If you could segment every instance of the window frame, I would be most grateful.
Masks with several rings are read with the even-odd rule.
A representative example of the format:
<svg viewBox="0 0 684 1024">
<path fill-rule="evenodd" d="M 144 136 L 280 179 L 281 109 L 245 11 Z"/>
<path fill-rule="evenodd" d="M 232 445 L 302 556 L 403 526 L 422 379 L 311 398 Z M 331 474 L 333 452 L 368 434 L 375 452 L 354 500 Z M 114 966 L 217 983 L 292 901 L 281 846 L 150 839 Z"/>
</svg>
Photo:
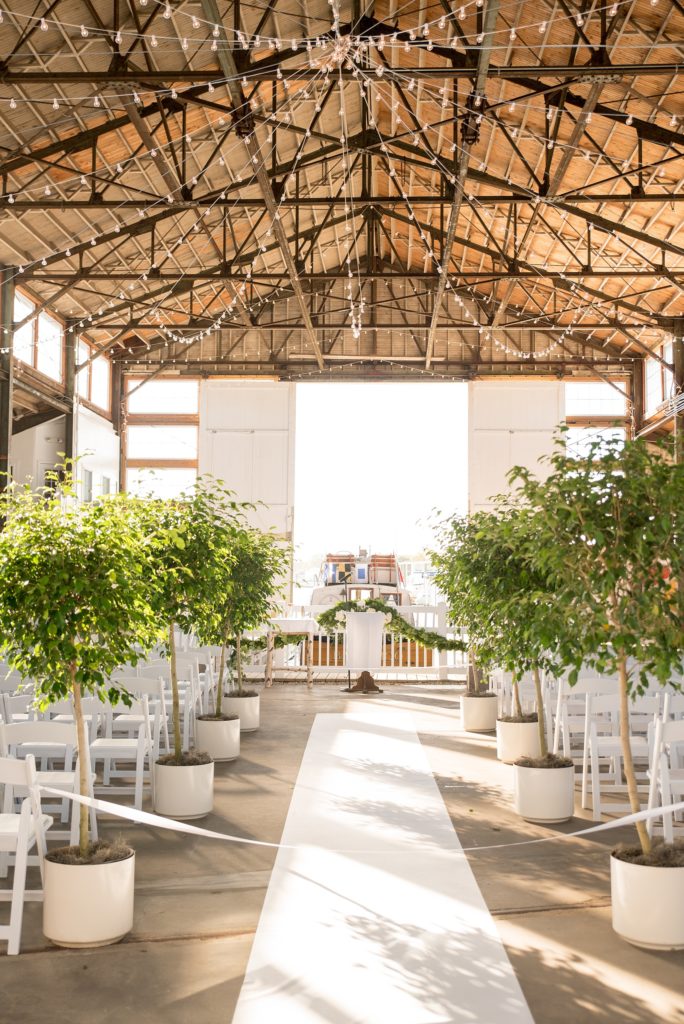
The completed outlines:
<svg viewBox="0 0 684 1024">
<path fill-rule="evenodd" d="M 200 419 L 198 394 L 198 411 L 194 413 L 129 413 L 129 391 L 143 381 L 145 377 L 126 377 L 124 401 L 126 429 L 122 437 L 122 459 L 123 479 L 128 490 L 129 470 L 152 469 L 194 469 L 197 476 L 199 466 L 199 429 Z M 193 459 L 166 459 L 128 458 L 128 426 L 192 426 L 196 427 L 197 445 L 197 456 Z M 183 376 L 183 381 L 196 381 L 199 389 L 200 378 Z M 160 381 L 173 381 L 179 379 L 175 376 L 159 377 Z"/>
<path fill-rule="evenodd" d="M 79 373 L 77 373 L 74 385 L 76 396 L 81 403 L 94 412 L 110 420 L 112 419 L 113 396 L 112 391 L 112 360 L 103 352 L 98 358 L 106 359 L 109 367 L 109 385 L 108 390 L 109 404 L 106 408 L 99 405 L 92 400 L 92 363 Z M 80 362 L 78 347 L 83 344 L 88 350 L 87 360 L 91 358 L 93 353 L 99 349 L 84 335 L 78 335 L 76 339 L 77 351 L 76 366 Z M 82 392 L 79 388 L 78 381 L 82 374 L 86 374 L 86 386 Z"/>
<path fill-rule="evenodd" d="M 13 359 L 18 368 L 27 369 L 38 376 L 41 381 L 49 382 L 51 386 L 60 388 L 64 391 L 66 384 L 66 320 L 50 307 L 42 305 L 41 300 L 23 288 L 17 287 L 14 293 L 33 306 L 32 320 L 30 321 L 32 329 L 31 350 L 31 362 L 28 362 L 12 353 Z M 43 314 L 60 326 L 60 340 L 59 379 L 53 377 L 38 368 L 39 332 L 40 318 Z M 13 334 L 15 322 L 13 318 Z M 12 314 L 14 318 L 14 308 Z"/>
</svg>

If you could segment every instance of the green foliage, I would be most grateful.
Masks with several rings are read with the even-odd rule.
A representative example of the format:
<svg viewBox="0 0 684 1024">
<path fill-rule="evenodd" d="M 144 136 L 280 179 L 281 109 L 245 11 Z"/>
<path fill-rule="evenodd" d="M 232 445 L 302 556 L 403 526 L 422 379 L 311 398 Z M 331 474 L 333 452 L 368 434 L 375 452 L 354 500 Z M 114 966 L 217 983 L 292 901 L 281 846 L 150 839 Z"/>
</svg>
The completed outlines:
<svg viewBox="0 0 684 1024">
<path fill-rule="evenodd" d="M 434 631 L 420 628 L 407 621 L 394 606 L 379 599 L 370 599 L 362 603 L 357 601 L 343 601 L 336 604 L 317 617 L 319 627 L 330 636 L 340 629 L 340 621 L 336 618 L 339 614 L 350 611 L 361 612 L 370 610 L 384 613 L 388 618 L 385 629 L 389 632 L 403 637 L 421 646 L 442 651 L 450 650 L 465 651 L 466 645 L 459 639 L 449 639 Z"/>
<path fill-rule="evenodd" d="M 108 682 L 110 674 L 122 663 L 133 663 L 159 640 L 159 628 L 153 605 L 157 581 L 150 567 L 150 548 L 136 512 L 138 501 L 119 494 L 92 503 L 76 504 L 68 471 L 60 491 L 46 490 L 37 494 L 11 485 L 0 497 L 0 515 L 6 522 L 0 534 L 0 633 L 4 658 L 24 676 L 35 679 L 39 697 L 44 705 L 70 696 L 73 670 L 81 690 L 116 702 L 122 694 Z"/>
<path fill-rule="evenodd" d="M 115 702 L 120 698 L 130 704 L 130 697 L 108 681 L 112 672 L 124 662 L 134 663 L 159 640 L 159 625 L 154 606 L 158 581 L 151 562 L 151 549 L 138 512 L 138 501 L 119 495 L 81 505 L 76 502 L 69 465 L 58 472 L 63 481 L 36 493 L 10 485 L 0 496 L 0 515 L 5 526 L 0 533 L 0 634 L 4 658 L 25 677 L 35 680 L 38 702 L 43 706 L 73 696 L 78 741 L 81 792 L 87 787 L 87 743 L 80 697 L 85 693 Z M 80 857 L 89 857 L 87 807 L 80 807 Z"/>
<path fill-rule="evenodd" d="M 628 677 L 630 692 L 642 693 L 653 677 L 664 685 L 682 666 L 684 657 L 683 596 L 678 584 L 684 577 L 684 465 L 672 463 L 665 450 L 642 441 L 594 441 L 583 460 L 567 455 L 562 438 L 550 460 L 550 474 L 543 482 L 519 467 L 510 476 L 517 485 L 516 498 L 533 512 L 536 530 L 520 546 L 520 555 L 553 586 L 569 627 L 559 636 L 558 658 L 571 669 L 571 684 L 584 664 L 593 664 L 600 673 L 617 673 L 628 658 L 636 665 Z"/>
<path fill-rule="evenodd" d="M 192 490 L 176 500 L 142 499 L 137 506 L 141 526 L 146 532 L 153 553 L 155 581 L 151 597 L 159 623 L 166 626 L 167 648 L 170 657 L 174 727 L 174 755 L 178 764 L 183 762 L 179 719 L 180 713 L 173 625 L 177 625 L 186 632 L 206 632 L 219 627 L 221 601 L 235 560 L 238 540 L 244 529 L 244 512 L 249 506 L 235 501 L 233 494 L 222 482 L 203 476 Z"/>
<path fill-rule="evenodd" d="M 242 667 L 241 662 L 242 634 L 259 627 L 276 612 L 281 594 L 282 582 L 289 565 L 289 553 L 274 534 L 243 526 L 234 535 L 231 556 L 222 563 L 222 575 L 213 594 L 212 604 L 196 624 L 198 634 L 204 643 L 225 645 L 231 641 L 236 648 L 238 689 L 242 693 Z"/>
</svg>

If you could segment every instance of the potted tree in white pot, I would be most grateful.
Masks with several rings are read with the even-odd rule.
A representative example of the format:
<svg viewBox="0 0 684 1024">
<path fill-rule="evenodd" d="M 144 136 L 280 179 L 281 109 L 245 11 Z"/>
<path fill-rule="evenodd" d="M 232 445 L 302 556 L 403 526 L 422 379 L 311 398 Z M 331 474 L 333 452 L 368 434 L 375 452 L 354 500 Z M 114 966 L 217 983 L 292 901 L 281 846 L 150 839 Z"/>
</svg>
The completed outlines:
<svg viewBox="0 0 684 1024">
<path fill-rule="evenodd" d="M 155 766 L 155 809 L 159 814 L 180 819 L 205 817 L 213 808 L 214 763 L 208 752 L 196 749 L 183 751 L 181 731 L 181 704 L 177 670 L 175 628 L 190 632 L 212 616 L 215 602 L 220 601 L 226 569 L 241 521 L 241 507 L 219 481 L 201 478 L 193 490 L 172 501 L 148 499 L 141 502 L 141 517 L 153 544 L 157 582 L 152 596 L 159 622 L 163 624 L 166 634 L 166 647 L 170 663 L 173 727 L 173 750 L 159 759 Z"/>
<path fill-rule="evenodd" d="M 502 539 L 497 515 L 487 512 L 478 512 L 469 517 L 456 516 L 442 524 L 439 533 L 441 550 L 431 556 L 437 567 L 436 582 L 448 601 L 452 619 L 467 630 L 471 652 L 475 652 L 479 666 L 486 667 L 500 665 L 500 653 L 508 651 L 500 615 L 496 612 L 510 597 L 509 546 Z M 541 753 L 536 713 L 524 713 L 521 704 L 516 673 L 513 677 L 513 714 L 495 716 L 496 701 L 492 700 L 490 714 L 495 718 L 489 727 L 497 729 L 497 756 L 507 762 L 512 762 L 520 756 L 538 757 Z M 484 697 L 470 691 L 463 701 L 482 701 Z"/>
<path fill-rule="evenodd" d="M 70 697 L 73 702 L 78 747 L 81 794 L 88 793 L 88 743 L 81 702 L 84 695 L 96 695 L 111 702 L 131 700 L 107 681 L 120 663 L 133 663 L 160 638 L 150 596 L 156 586 L 147 543 L 130 499 L 118 495 L 94 503 L 76 504 L 70 473 L 66 468 L 63 483 L 36 495 L 28 489 L 15 490 L 11 485 L 0 497 L 0 512 L 4 525 L 0 535 L 0 633 L 4 657 L 25 676 L 36 681 L 36 695 L 42 707 Z M 44 933 L 56 944 L 66 946 L 103 945 L 118 941 L 132 928 L 135 860 L 134 851 L 123 843 L 89 842 L 88 807 L 80 806 L 79 845 L 50 851 L 45 864 Z"/>
<path fill-rule="evenodd" d="M 495 730 L 498 712 L 498 697 L 483 681 L 483 673 L 479 663 L 478 639 L 482 634 L 483 617 L 482 593 L 477 576 L 473 570 L 473 561 L 480 558 L 482 551 L 479 540 L 486 518 L 484 513 L 471 516 L 456 515 L 440 523 L 436 532 L 440 550 L 429 552 L 436 571 L 435 580 L 439 589 L 447 598 L 451 619 L 467 630 L 468 638 L 468 659 L 466 679 L 466 692 L 461 698 L 462 729 L 469 732 L 490 732 Z"/>
<path fill-rule="evenodd" d="M 639 441 L 595 441 L 582 459 L 574 458 L 560 445 L 551 459 L 551 474 L 542 483 L 525 470 L 517 470 L 521 495 L 536 512 L 537 532 L 535 547 L 528 552 L 541 572 L 554 576 L 558 600 L 575 626 L 564 635 L 558 651 L 566 664 L 572 667 L 569 680 L 571 686 L 582 664 L 592 664 L 601 673 L 615 673 L 618 680 L 623 771 L 633 813 L 641 809 L 630 740 L 629 699 L 645 690 L 653 679 L 665 686 L 684 665 L 684 594 L 676 582 L 684 579 L 684 465 L 673 463 L 664 449 Z M 644 822 L 636 823 L 639 845 L 614 850 L 611 857 L 613 928 L 630 943 L 656 949 L 684 949 L 684 846 L 653 843 Z"/>
<path fill-rule="evenodd" d="M 239 715 L 241 733 L 258 730 L 260 723 L 260 696 L 258 691 L 244 688 L 242 657 L 242 637 L 245 632 L 259 628 L 275 613 L 289 559 L 280 541 L 274 534 L 251 528 L 240 531 L 235 550 L 235 557 L 231 573 L 231 585 L 220 604 L 221 638 L 230 642 L 234 648 L 236 685 L 223 699 L 224 711 Z M 223 680 L 219 679 L 219 686 L 223 687 Z"/>
<path fill-rule="evenodd" d="M 497 661 L 518 680 L 526 673 L 532 674 L 535 690 L 539 755 L 523 754 L 514 759 L 515 806 L 519 814 L 528 821 L 551 824 L 569 820 L 574 814 L 574 765 L 572 760 L 549 753 L 545 727 L 544 701 L 541 679 L 541 672 L 558 673 L 560 664 L 557 652 L 562 638 L 572 626 L 565 607 L 558 599 L 554 576 L 534 565 L 534 558 L 539 530 L 536 514 L 526 505 L 503 498 L 497 501 L 496 512 L 490 524 L 490 542 L 497 540 L 501 545 L 499 593 L 491 608 L 491 616 L 498 623 Z"/>
</svg>

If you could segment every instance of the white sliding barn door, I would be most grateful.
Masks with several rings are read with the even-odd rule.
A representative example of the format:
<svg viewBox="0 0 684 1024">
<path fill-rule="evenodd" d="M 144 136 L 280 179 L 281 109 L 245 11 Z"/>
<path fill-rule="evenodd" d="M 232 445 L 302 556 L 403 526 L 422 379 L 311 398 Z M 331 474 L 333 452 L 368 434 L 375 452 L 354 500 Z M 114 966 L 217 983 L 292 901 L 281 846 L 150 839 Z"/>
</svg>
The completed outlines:
<svg viewBox="0 0 684 1024">
<path fill-rule="evenodd" d="M 529 468 L 542 478 L 547 474 L 549 469 L 538 459 L 553 452 L 554 434 L 564 417 L 564 385 L 560 382 L 474 382 L 469 385 L 469 512 L 491 509 L 491 499 L 494 495 L 508 491 L 507 474 L 514 465 L 521 465 Z"/>
<path fill-rule="evenodd" d="M 263 529 L 274 528 L 279 534 L 291 540 L 293 525 L 295 405 L 295 385 L 277 382 L 237 381 L 208 381 L 201 384 L 200 410 L 199 474 L 208 473 L 223 480 L 241 501 L 262 502 L 268 507 L 260 507 L 250 515 L 251 523 Z"/>
</svg>

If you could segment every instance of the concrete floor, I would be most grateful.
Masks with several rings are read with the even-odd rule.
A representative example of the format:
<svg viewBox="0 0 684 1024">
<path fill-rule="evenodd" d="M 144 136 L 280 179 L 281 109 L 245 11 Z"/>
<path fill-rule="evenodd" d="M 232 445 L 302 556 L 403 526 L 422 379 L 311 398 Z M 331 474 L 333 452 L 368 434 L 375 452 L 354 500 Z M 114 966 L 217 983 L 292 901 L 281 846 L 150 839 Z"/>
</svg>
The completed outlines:
<svg viewBox="0 0 684 1024">
<path fill-rule="evenodd" d="M 133 1024 L 230 1024 L 275 855 L 274 850 L 195 839 L 145 827 L 105 822 L 102 833 L 125 834 L 138 851 L 135 929 L 122 944 L 97 950 L 67 951 L 49 947 L 42 935 L 40 905 L 26 904 L 21 955 L 12 959 L 0 954 L 0 1024 L 85 1024 L 129 1020 Z M 632 839 L 630 830 L 585 839 L 470 852 L 469 860 L 501 935 L 537 1024 L 684 1024 L 684 955 L 643 952 L 617 939 L 610 926 L 608 850 L 620 839 Z M 524 823 L 512 812 L 512 768 L 496 761 L 493 737 L 462 734 L 456 691 L 445 687 L 386 686 L 384 696 L 348 698 L 336 686 L 318 686 L 310 693 L 302 685 L 275 686 L 262 695 L 262 729 L 243 738 L 241 759 L 216 768 L 215 814 L 201 822 L 208 828 L 272 842 L 279 840 L 313 717 L 320 712 L 341 712 L 362 701 L 365 709 L 386 704 L 412 712 L 442 795 L 464 847 L 508 844 L 551 834 L 551 829 Z M 427 963 L 421 976 L 427 992 L 435 976 Z M 571 832 L 582 826 L 577 818 L 554 831 Z"/>
</svg>

